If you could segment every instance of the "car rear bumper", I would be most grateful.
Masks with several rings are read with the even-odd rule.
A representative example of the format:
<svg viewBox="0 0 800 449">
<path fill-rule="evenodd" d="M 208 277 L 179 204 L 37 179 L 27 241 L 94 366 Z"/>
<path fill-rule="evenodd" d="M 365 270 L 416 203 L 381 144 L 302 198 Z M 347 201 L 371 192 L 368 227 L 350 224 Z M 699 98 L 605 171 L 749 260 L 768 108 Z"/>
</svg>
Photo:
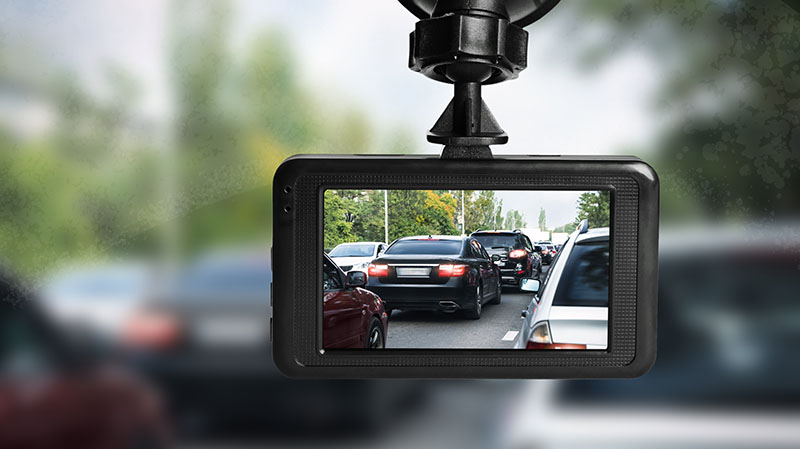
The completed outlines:
<svg viewBox="0 0 800 449">
<path fill-rule="evenodd" d="M 386 309 L 419 310 L 437 310 L 447 312 L 454 312 L 460 310 L 472 310 L 475 306 L 474 288 L 466 285 L 453 285 L 449 283 L 438 285 L 412 285 L 406 284 L 386 286 L 369 286 L 368 289 L 379 295 Z"/>
<path fill-rule="evenodd" d="M 501 269 L 501 284 L 506 285 L 519 285 L 521 279 L 525 277 L 525 273 L 517 273 L 517 269 Z"/>
</svg>

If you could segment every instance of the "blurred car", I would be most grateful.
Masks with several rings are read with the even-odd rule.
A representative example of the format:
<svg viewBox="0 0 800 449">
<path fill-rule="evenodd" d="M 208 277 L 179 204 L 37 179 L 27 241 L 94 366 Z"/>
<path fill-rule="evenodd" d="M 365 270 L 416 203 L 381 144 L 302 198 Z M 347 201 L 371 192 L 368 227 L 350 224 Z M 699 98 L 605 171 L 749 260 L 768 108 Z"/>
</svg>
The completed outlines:
<svg viewBox="0 0 800 449">
<path fill-rule="evenodd" d="M 540 241 L 535 244 L 541 247 L 541 256 L 543 264 L 551 264 L 557 252 L 556 247 L 552 242 L 548 241 Z"/>
<path fill-rule="evenodd" d="M 338 245 L 328 253 L 333 262 L 345 272 L 355 270 L 366 271 L 368 266 L 371 261 L 378 257 L 384 252 L 388 245 L 381 242 L 359 242 L 355 243 L 343 243 Z"/>
<path fill-rule="evenodd" d="M 61 325 L 84 327 L 89 327 L 100 337 L 112 342 L 117 341 L 124 324 L 138 308 L 150 298 L 154 291 L 154 269 L 144 262 L 126 262 L 67 269 L 51 277 L 40 286 L 39 293 L 42 309 Z"/>
<path fill-rule="evenodd" d="M 399 239 L 392 243 L 382 256 L 369 265 L 368 289 L 381 296 L 388 315 L 393 309 L 410 310 L 431 310 L 449 312 L 464 311 L 469 318 L 480 319 L 483 305 L 490 300 L 496 303 L 501 301 L 501 290 L 500 269 L 493 262 L 499 260 L 499 256 L 489 256 L 479 241 L 471 237 L 443 236 L 413 236 Z"/>
<path fill-rule="evenodd" d="M 323 348 L 360 348 L 377 349 L 384 348 L 386 343 L 388 318 L 380 297 L 374 293 L 365 289 L 367 278 L 364 272 L 355 270 L 345 274 L 328 256 L 324 255 L 323 268 Z"/>
<path fill-rule="evenodd" d="M 515 231 L 474 231 L 471 236 L 480 242 L 490 256 L 497 254 L 500 258 L 498 264 L 501 274 L 501 284 L 519 286 L 522 278 L 537 278 L 541 275 L 542 263 L 540 253 L 542 247 L 534 246 L 526 235 L 516 229 Z"/>
<path fill-rule="evenodd" d="M 387 415 L 399 416 L 406 396 L 418 394 L 422 387 L 409 383 L 398 383 L 388 392 L 384 385 L 355 380 L 322 381 L 292 380 L 281 374 L 273 362 L 269 330 L 271 316 L 270 297 L 271 270 L 268 247 L 208 252 L 191 261 L 181 270 L 163 296 L 130 321 L 125 332 L 129 359 L 164 391 L 181 436 L 190 439 L 219 438 L 243 438 L 284 435 L 292 437 L 312 437 L 318 434 L 379 431 Z"/>
<path fill-rule="evenodd" d="M 679 228 L 662 227 L 659 254 L 658 358 L 650 371 L 639 379 L 530 382 L 519 398 L 520 408 L 507 427 L 505 447 L 555 448 L 568 447 L 661 448 L 791 448 L 800 447 L 800 358 L 796 357 L 800 339 L 800 227 L 797 222 L 727 226 L 686 226 Z"/>
<path fill-rule="evenodd" d="M 31 448 L 76 447 L 91 449 L 167 448 L 171 441 L 170 432 L 159 395 L 147 385 L 127 371 L 111 363 L 82 340 L 61 330 L 50 323 L 34 302 L 6 277 L 0 281 L 0 448 Z"/>
<path fill-rule="evenodd" d="M 524 320 L 514 346 L 518 349 L 606 349 L 608 328 L 609 246 L 609 228 L 588 229 L 586 221 L 572 234 L 556 257 L 541 287 L 538 280 L 528 279 L 523 281 L 522 290 L 535 292 L 534 297 L 522 315 Z"/>
</svg>

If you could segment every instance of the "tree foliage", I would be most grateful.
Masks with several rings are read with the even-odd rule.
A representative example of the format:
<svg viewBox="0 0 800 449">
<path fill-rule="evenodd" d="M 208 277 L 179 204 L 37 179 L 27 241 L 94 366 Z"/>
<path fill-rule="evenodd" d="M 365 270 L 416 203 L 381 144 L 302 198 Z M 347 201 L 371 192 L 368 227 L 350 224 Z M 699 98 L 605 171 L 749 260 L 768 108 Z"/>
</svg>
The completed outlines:
<svg viewBox="0 0 800 449">
<path fill-rule="evenodd" d="M 577 206 L 577 221 L 588 220 L 589 228 L 610 227 L 610 193 L 607 191 L 600 191 L 598 192 L 585 192 L 580 195 Z"/>
<path fill-rule="evenodd" d="M 576 60 L 581 66 L 591 70 L 631 49 L 649 51 L 663 76 L 652 104 L 667 124 L 660 136 L 647 150 L 661 180 L 664 217 L 703 216 L 717 218 L 769 217 L 796 213 L 800 197 L 800 96 L 800 18 L 796 2 L 766 2 L 689 0 L 677 2 L 668 0 L 640 1 L 625 0 L 610 2 L 577 2 L 570 4 L 576 23 L 591 22 L 600 26 L 591 27 L 593 35 Z M 579 30 L 575 41 L 581 41 Z"/>
</svg>

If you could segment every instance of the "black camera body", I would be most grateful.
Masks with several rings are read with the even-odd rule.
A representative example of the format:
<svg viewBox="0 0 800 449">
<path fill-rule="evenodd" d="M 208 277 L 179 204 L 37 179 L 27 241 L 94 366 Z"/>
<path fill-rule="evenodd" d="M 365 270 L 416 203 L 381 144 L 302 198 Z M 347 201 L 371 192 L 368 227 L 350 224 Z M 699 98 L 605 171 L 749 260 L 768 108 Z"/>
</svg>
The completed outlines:
<svg viewBox="0 0 800 449">
<path fill-rule="evenodd" d="M 634 157 L 552 156 L 509 156 L 490 159 L 441 159 L 437 156 L 321 155 L 302 155 L 287 159 L 278 169 L 274 179 L 274 220 L 272 258 L 273 284 L 271 289 L 273 357 L 280 370 L 290 377 L 346 378 L 599 378 L 640 376 L 654 364 L 656 352 L 657 269 L 659 210 L 659 184 L 657 176 L 649 165 Z M 407 189 L 525 191 L 602 191 L 610 193 L 607 346 L 604 350 L 423 349 L 326 349 L 323 342 L 323 258 L 324 192 L 332 189 Z M 392 322 L 389 318 L 388 333 L 392 332 Z"/>
</svg>

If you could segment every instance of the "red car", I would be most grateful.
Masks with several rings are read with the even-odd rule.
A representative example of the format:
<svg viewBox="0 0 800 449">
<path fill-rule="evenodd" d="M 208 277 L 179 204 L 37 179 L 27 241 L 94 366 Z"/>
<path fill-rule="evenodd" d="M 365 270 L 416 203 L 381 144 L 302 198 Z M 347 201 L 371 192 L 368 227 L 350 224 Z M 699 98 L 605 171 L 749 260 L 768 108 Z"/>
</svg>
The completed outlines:
<svg viewBox="0 0 800 449">
<path fill-rule="evenodd" d="M 126 371 L 101 362 L 87 352 L 80 350 L 46 321 L 42 315 L 12 287 L 0 277 L 0 448 L 82 448 L 87 449 L 158 448 L 167 446 L 170 440 L 160 398 L 156 393 Z"/>
<path fill-rule="evenodd" d="M 324 349 L 339 348 L 367 348 L 376 349 L 385 347 L 387 333 L 388 319 L 383 303 L 379 296 L 363 288 L 366 284 L 367 274 L 361 271 L 350 271 L 346 275 L 328 256 L 324 254 L 323 269 L 323 345 Z"/>
</svg>

